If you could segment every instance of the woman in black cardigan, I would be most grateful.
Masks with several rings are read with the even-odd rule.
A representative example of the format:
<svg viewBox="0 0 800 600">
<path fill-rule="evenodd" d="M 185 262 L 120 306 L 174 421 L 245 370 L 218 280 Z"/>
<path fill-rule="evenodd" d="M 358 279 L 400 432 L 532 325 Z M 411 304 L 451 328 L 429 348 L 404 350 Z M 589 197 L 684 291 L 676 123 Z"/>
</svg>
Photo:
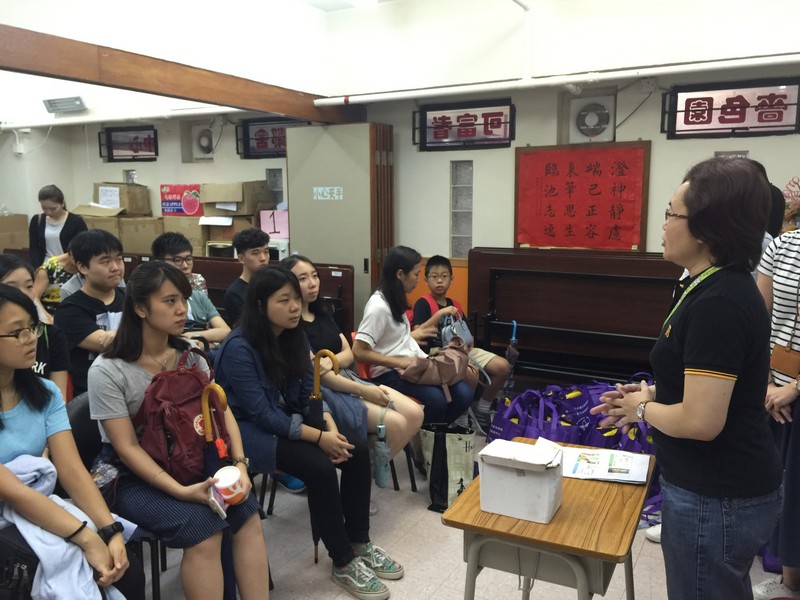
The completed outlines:
<svg viewBox="0 0 800 600">
<path fill-rule="evenodd" d="M 65 205 L 63 192 L 55 185 L 47 185 L 40 190 L 38 197 L 42 210 L 42 214 L 32 217 L 29 228 L 29 252 L 32 265 L 36 268 L 42 265 L 46 258 L 60 255 L 66 251 L 71 240 L 79 233 L 87 230 L 86 222 L 79 216 L 68 212 Z M 52 236 L 46 235 L 46 228 L 52 228 Z M 51 247 L 49 252 L 46 238 L 50 238 Z"/>
</svg>

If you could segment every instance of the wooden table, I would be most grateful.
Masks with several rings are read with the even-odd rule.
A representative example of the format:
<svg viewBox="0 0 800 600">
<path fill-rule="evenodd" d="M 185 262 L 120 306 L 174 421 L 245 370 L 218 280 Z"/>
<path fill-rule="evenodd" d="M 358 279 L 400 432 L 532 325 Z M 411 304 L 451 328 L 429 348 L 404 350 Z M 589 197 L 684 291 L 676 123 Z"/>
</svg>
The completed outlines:
<svg viewBox="0 0 800 600">
<path fill-rule="evenodd" d="M 464 559 L 468 563 L 464 600 L 474 600 L 476 578 L 484 566 L 524 576 L 522 600 L 528 600 L 535 579 L 576 588 L 578 600 L 590 600 L 593 594 L 605 595 L 616 564 L 625 562 L 627 600 L 635 600 L 631 548 L 655 463 L 651 456 L 646 486 L 564 478 L 562 503 L 549 524 L 542 524 L 482 511 L 480 507 L 480 477 L 476 478 L 441 517 L 444 524 L 464 530 Z M 519 442 L 532 443 L 536 440 L 517 438 Z"/>
</svg>

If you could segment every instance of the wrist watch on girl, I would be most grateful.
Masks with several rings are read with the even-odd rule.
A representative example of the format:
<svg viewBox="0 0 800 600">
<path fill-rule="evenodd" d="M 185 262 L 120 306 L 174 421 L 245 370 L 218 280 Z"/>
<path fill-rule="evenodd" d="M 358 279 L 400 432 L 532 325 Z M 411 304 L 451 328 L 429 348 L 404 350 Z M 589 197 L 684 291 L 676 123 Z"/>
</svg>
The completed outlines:
<svg viewBox="0 0 800 600">
<path fill-rule="evenodd" d="M 107 526 L 98 529 L 97 532 L 98 536 L 102 539 L 104 543 L 108 544 L 112 537 L 118 533 L 122 533 L 124 529 L 123 525 L 118 521 L 116 521 L 111 524 Z"/>
<path fill-rule="evenodd" d="M 643 401 L 638 404 L 636 408 L 636 417 L 639 422 L 645 422 L 645 409 L 647 402 Z"/>
</svg>

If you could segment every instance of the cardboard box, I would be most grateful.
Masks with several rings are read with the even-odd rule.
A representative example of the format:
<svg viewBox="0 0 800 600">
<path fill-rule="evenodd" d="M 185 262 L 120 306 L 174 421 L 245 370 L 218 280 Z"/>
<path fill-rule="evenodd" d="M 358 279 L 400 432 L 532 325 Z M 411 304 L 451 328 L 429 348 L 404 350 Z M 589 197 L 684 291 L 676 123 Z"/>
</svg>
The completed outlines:
<svg viewBox="0 0 800 600">
<path fill-rule="evenodd" d="M 93 202 L 103 207 L 123 209 L 126 215 L 150 215 L 149 190 L 146 186 L 138 184 L 104 182 L 94 184 Z"/>
<path fill-rule="evenodd" d="M 220 224 L 206 225 L 202 227 L 207 230 L 206 241 L 231 241 L 236 233 L 252 227 L 251 219 L 247 217 L 217 217 L 211 218 L 205 217 L 201 219 L 201 223 L 212 221 Z M 228 224 L 222 224 L 222 220 L 230 223 Z"/>
<path fill-rule="evenodd" d="M 243 182 L 220 184 L 201 184 L 200 191 L 200 201 L 203 205 L 204 215 L 209 216 L 243 216 L 252 217 L 256 210 L 256 205 L 269 201 L 269 192 L 266 181 Z"/>
<path fill-rule="evenodd" d="M 153 239 L 164 232 L 164 226 L 163 219 L 159 217 L 119 217 L 120 239 L 125 253 L 140 254 L 149 256 L 151 253 L 151 246 Z"/>
<path fill-rule="evenodd" d="M 114 217 L 119 215 L 124 212 L 124 209 L 119 207 L 115 208 L 104 207 L 97 204 L 84 204 L 76 206 L 72 210 L 72 212 L 83 217 Z"/>
<path fill-rule="evenodd" d="M 503 440 L 496 440 L 487 445 L 479 454 L 481 510 L 540 523 L 549 523 L 561 503 L 562 495 L 562 450 L 557 444 L 541 439 L 533 445 Z"/>
<path fill-rule="evenodd" d="M 93 216 L 83 215 L 83 218 L 87 225 L 88 229 L 102 229 L 112 233 L 115 237 L 120 238 L 119 217 L 113 216 Z"/>
<path fill-rule="evenodd" d="M 176 216 L 163 216 L 163 226 L 164 232 L 177 232 L 182 234 L 189 240 L 193 247 L 193 255 L 202 256 L 208 239 L 208 235 L 207 228 L 200 225 L 200 217 Z"/>
<path fill-rule="evenodd" d="M 13 215 L 0 216 L 0 251 L 5 251 L 5 249 L 21 249 L 29 247 L 28 230 L 29 219 L 26 215 L 18 214 L 11 214 Z"/>
</svg>

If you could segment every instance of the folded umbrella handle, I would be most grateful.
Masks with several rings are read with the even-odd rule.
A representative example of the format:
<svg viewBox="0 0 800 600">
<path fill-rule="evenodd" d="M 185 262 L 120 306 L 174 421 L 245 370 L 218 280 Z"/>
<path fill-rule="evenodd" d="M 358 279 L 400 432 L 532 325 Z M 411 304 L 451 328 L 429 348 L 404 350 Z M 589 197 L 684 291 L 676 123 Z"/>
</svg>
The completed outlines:
<svg viewBox="0 0 800 600">
<path fill-rule="evenodd" d="M 202 416 L 203 414 L 206 442 L 213 443 L 213 431 L 210 408 L 209 401 L 209 397 L 212 392 L 217 396 L 223 411 L 227 410 L 227 398 L 224 389 L 219 385 L 215 383 L 209 383 L 204 388 L 201 396 Z"/>
<path fill-rule="evenodd" d="M 311 398 L 311 399 L 322 400 L 322 394 L 320 388 L 320 361 L 323 356 L 326 356 L 331 359 L 333 366 L 333 370 L 338 376 L 339 370 L 338 359 L 334 353 L 327 349 L 320 349 L 314 356 L 313 362 L 314 370 L 313 392 Z"/>
</svg>

